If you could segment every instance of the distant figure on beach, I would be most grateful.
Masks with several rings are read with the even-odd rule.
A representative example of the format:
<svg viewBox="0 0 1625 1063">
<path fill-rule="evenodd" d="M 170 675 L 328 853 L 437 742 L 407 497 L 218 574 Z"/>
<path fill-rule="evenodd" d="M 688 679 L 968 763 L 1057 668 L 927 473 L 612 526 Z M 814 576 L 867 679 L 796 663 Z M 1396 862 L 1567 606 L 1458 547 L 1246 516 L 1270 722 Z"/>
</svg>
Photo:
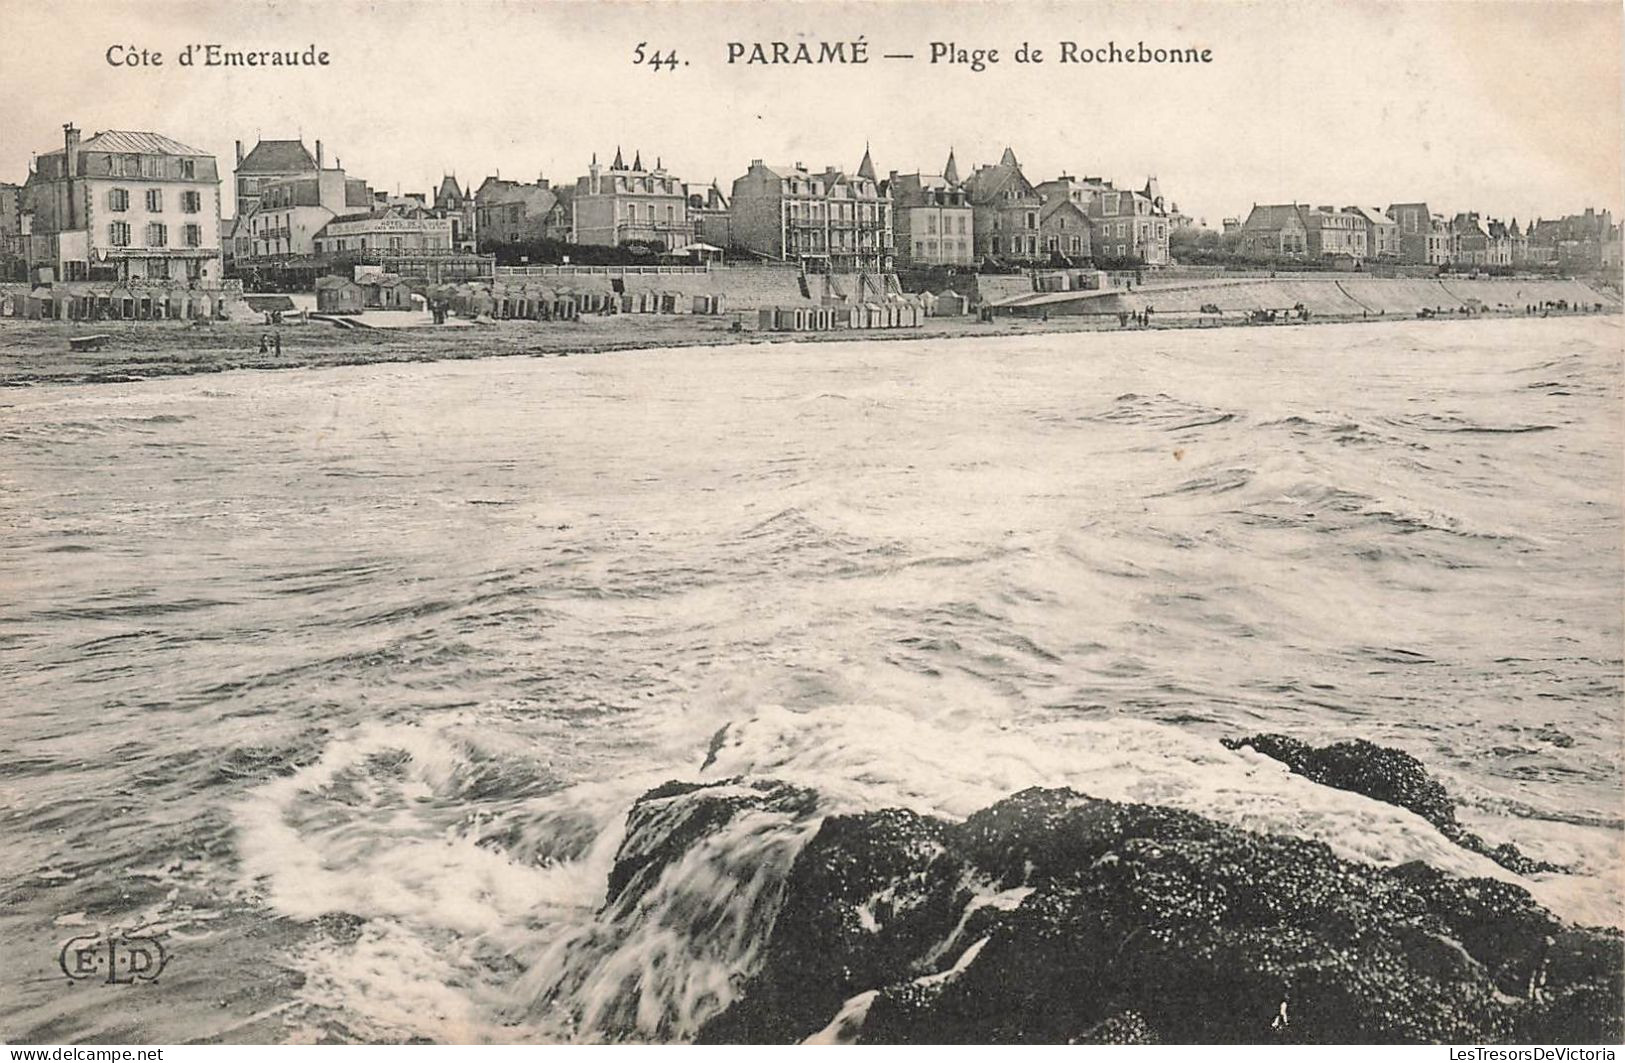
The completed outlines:
<svg viewBox="0 0 1625 1063">
<path fill-rule="evenodd" d="M 275 340 L 274 344 L 275 348 L 275 353 L 277 357 L 281 357 L 283 352 L 282 347 L 282 341 L 280 333 L 275 334 Z"/>
<path fill-rule="evenodd" d="M 269 349 L 268 339 L 265 333 L 262 333 L 259 339 L 259 354 L 266 354 Z"/>
</svg>

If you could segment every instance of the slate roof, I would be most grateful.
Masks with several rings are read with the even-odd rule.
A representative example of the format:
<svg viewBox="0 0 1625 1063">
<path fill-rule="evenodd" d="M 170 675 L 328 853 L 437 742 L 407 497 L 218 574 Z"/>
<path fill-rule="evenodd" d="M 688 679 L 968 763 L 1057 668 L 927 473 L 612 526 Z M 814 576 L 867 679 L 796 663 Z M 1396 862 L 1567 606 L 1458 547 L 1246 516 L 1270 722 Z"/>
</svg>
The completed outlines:
<svg viewBox="0 0 1625 1063">
<path fill-rule="evenodd" d="M 858 176 L 866 178 L 871 181 L 877 180 L 875 170 L 868 145 L 866 143 L 865 152 L 857 170 Z"/>
<path fill-rule="evenodd" d="M 523 204 L 528 215 L 540 216 L 549 213 L 562 197 L 563 189 L 542 188 L 535 184 L 521 184 L 503 181 L 498 183 L 490 183 L 490 190 L 480 202 L 482 206 L 490 207 L 517 204 Z"/>
<path fill-rule="evenodd" d="M 1487 235 L 1481 227 L 1479 216 L 1473 213 L 1462 212 L 1455 215 L 1450 224 L 1450 228 L 1452 232 L 1463 235 L 1477 235 L 1482 236 Z"/>
<path fill-rule="evenodd" d="M 1069 198 L 1062 196 L 1056 196 L 1047 201 L 1041 210 L 1040 216 L 1042 220 L 1047 220 L 1057 211 L 1069 208 L 1087 221 L 1088 213 L 1079 204 Z"/>
<path fill-rule="evenodd" d="M 517 182 L 493 176 L 487 176 L 476 191 L 475 196 L 476 202 L 482 205 L 491 201 L 493 197 L 508 189 L 517 187 Z"/>
<path fill-rule="evenodd" d="M 996 165 L 978 167 L 964 183 L 971 202 L 979 205 L 992 202 L 1010 181 L 1015 180 L 1024 188 L 1020 198 L 1037 198 L 1036 192 L 1022 174 L 1011 150 L 1007 148 L 1004 159 Z"/>
<path fill-rule="evenodd" d="M 1278 230 L 1294 219 L 1307 230 L 1307 221 L 1304 215 L 1305 208 L 1296 204 L 1282 205 L 1255 205 L 1243 225 L 1244 230 Z"/>
<path fill-rule="evenodd" d="M 1360 215 L 1369 222 L 1379 224 L 1396 224 L 1395 220 L 1384 211 L 1376 207 L 1355 205 L 1346 209 L 1351 212 Z"/>
<path fill-rule="evenodd" d="M 80 151 L 138 154 L 154 154 L 193 157 L 211 157 L 209 153 L 190 147 L 163 135 L 149 132 L 110 130 L 101 132 L 80 144 Z M 64 149 L 58 149 L 45 155 L 62 155 Z"/>
<path fill-rule="evenodd" d="M 286 173 L 312 171 L 318 170 L 316 161 L 300 140 L 260 140 L 235 169 L 240 173 Z"/>
</svg>

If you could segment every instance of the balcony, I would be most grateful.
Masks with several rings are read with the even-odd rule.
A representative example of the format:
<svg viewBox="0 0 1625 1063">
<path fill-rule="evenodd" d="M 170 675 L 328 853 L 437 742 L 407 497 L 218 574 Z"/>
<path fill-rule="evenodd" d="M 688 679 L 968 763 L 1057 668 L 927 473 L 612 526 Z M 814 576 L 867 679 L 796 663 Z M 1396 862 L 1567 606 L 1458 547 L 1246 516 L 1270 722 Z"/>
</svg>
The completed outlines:
<svg viewBox="0 0 1625 1063">
<path fill-rule="evenodd" d="M 101 257 L 107 259 L 124 259 L 137 258 L 204 259 L 220 257 L 222 251 L 217 247 L 151 247 L 117 246 L 97 250 Z"/>
</svg>

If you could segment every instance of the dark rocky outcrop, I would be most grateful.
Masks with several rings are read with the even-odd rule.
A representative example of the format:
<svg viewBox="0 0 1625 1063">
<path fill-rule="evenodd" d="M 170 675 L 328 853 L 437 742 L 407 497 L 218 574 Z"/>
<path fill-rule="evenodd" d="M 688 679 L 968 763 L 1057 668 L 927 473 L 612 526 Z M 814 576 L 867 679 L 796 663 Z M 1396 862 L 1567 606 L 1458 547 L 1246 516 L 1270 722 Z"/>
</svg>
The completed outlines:
<svg viewBox="0 0 1625 1063">
<path fill-rule="evenodd" d="M 609 876 L 605 908 L 632 902 L 655 882 L 665 867 L 682 856 L 698 840 L 716 831 L 744 810 L 773 811 L 799 815 L 810 814 L 818 801 L 814 792 L 775 781 L 757 780 L 746 782 L 728 780 L 720 783 L 700 784 L 669 782 L 644 794 L 630 810 L 625 836 Z M 687 797 L 704 790 L 703 799 L 673 800 Z"/>
<path fill-rule="evenodd" d="M 1251 748 L 1286 765 L 1292 771 L 1322 785 L 1357 793 L 1413 812 L 1427 820 L 1458 845 L 1489 858 L 1520 875 L 1565 871 L 1561 866 L 1529 858 L 1509 842 L 1495 847 L 1458 824 L 1454 801 L 1443 785 L 1431 777 L 1418 759 L 1401 750 L 1380 746 L 1365 740 L 1344 741 L 1317 748 L 1285 735 L 1268 733 L 1222 741 L 1228 749 Z"/>
<path fill-rule="evenodd" d="M 792 1042 L 824 1029 L 849 999 L 874 990 L 857 1037 L 871 1043 L 1613 1042 L 1621 1038 L 1622 942 L 1619 933 L 1564 925 L 1516 886 L 1493 880 L 1459 878 L 1416 863 L 1388 869 L 1343 860 L 1319 842 L 1258 834 L 1169 808 L 1096 800 L 1069 790 L 1031 789 L 955 823 L 896 809 L 827 818 L 796 859 L 759 968 L 733 1003 L 703 1027 L 705 1042 Z"/>
</svg>

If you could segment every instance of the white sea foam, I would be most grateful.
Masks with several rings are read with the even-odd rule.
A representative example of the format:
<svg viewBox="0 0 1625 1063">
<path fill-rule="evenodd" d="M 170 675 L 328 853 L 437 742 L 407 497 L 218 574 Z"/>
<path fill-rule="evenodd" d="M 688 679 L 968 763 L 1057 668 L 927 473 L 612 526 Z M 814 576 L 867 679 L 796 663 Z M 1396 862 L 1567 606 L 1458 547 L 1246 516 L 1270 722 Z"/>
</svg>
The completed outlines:
<svg viewBox="0 0 1625 1063">
<path fill-rule="evenodd" d="M 1417 860 L 1456 874 L 1486 876 L 1521 884 L 1561 916 L 1590 924 L 1618 921 L 1610 882 L 1590 875 L 1522 877 L 1456 845 L 1415 814 L 1350 792 L 1319 786 L 1252 750 L 1235 751 L 1178 727 L 1126 719 L 1054 722 L 1041 730 L 930 719 L 884 706 L 839 704 L 804 711 L 769 705 L 725 730 L 708 766 L 675 773 L 696 781 L 777 780 L 813 790 L 822 798 L 814 811 L 744 811 L 675 855 L 649 886 L 602 907 L 614 853 L 651 853 L 681 829 L 689 798 L 683 794 L 656 804 L 631 837 L 622 837 L 630 804 L 666 772 L 584 783 L 517 803 L 489 822 L 469 813 L 446 788 L 466 772 L 468 751 L 447 736 L 455 727 L 370 726 L 333 746 L 315 765 L 257 790 L 239 810 L 244 867 L 276 909 L 300 920 L 343 911 L 369 920 L 355 945 L 310 950 L 309 998 L 387 1026 L 498 1039 L 518 1027 L 539 1038 L 685 1040 L 730 1003 L 759 960 L 795 856 L 826 814 L 896 807 L 956 820 L 1029 786 L 1069 787 L 1092 797 L 1181 807 L 1242 828 L 1322 841 L 1344 858 L 1388 865 Z M 512 983 L 489 968 L 495 953 L 526 968 Z M 465 817 L 449 827 L 433 814 L 437 795 Z M 752 796 L 751 787 L 723 784 L 709 796 Z M 979 897 L 977 904 L 1019 904 L 1020 894 Z"/>
</svg>

